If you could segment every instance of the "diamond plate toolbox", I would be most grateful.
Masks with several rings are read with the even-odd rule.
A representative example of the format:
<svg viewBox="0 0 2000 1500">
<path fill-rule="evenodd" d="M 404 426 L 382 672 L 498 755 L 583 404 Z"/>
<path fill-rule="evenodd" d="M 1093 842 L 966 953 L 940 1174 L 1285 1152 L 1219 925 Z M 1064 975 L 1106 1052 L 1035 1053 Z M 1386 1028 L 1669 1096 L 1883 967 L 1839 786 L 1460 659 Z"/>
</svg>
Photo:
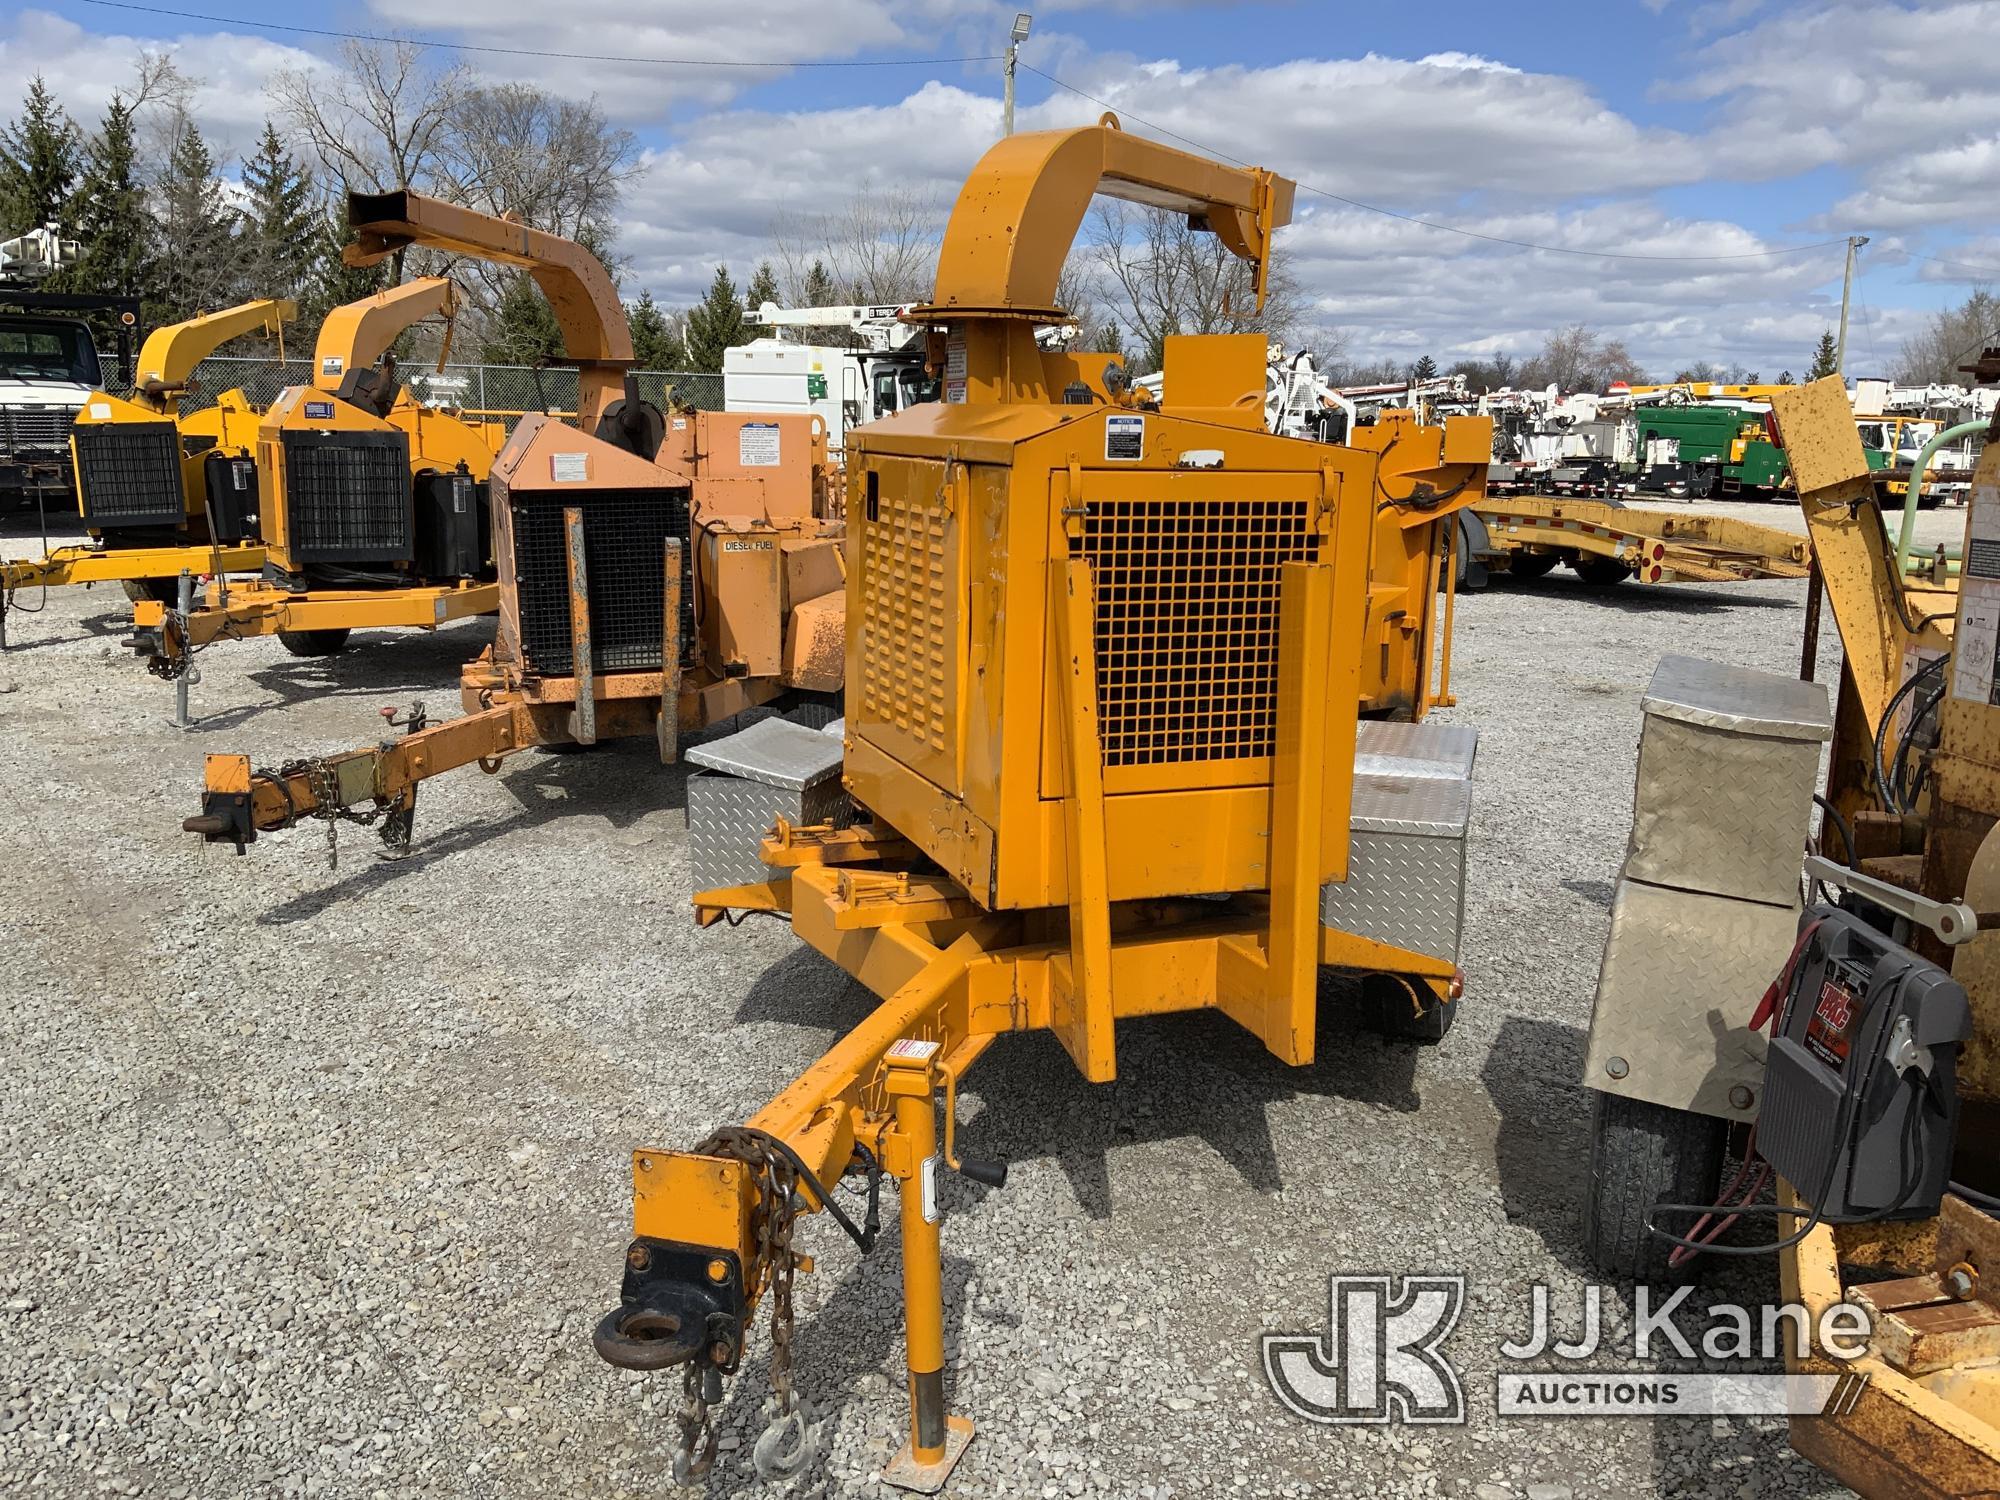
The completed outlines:
<svg viewBox="0 0 2000 1500">
<path fill-rule="evenodd" d="M 843 821 L 851 810 L 840 780 L 842 745 L 838 739 L 781 719 L 766 719 L 740 732 L 688 750 L 688 761 L 708 768 L 691 776 L 687 784 L 688 853 L 694 891 L 758 882 L 771 873 L 757 857 L 763 836 L 781 819 L 800 825 Z"/>
<path fill-rule="evenodd" d="M 1325 926 L 1449 961 L 1456 961 L 1463 922 L 1466 847 L 1471 811 L 1471 774 L 1476 748 L 1476 731 L 1456 726 L 1363 723 L 1357 742 L 1348 880 L 1322 887 L 1321 920 Z"/>
<path fill-rule="evenodd" d="M 1646 694 L 1627 876 L 1646 883 L 1785 906 L 1796 900 L 1800 864 L 1823 743 L 1833 729 L 1824 686 L 1777 675 L 1681 656 L 1663 656 Z"/>
<path fill-rule="evenodd" d="M 1622 877 L 1617 886 L 1587 1047 L 1584 1082 L 1602 1091 L 1733 1120 L 1754 1119 L 1763 1080 L 1766 1039 L 1747 1025 L 1762 992 L 1783 967 L 1796 937 L 1800 909 L 1657 887 Z"/>
</svg>

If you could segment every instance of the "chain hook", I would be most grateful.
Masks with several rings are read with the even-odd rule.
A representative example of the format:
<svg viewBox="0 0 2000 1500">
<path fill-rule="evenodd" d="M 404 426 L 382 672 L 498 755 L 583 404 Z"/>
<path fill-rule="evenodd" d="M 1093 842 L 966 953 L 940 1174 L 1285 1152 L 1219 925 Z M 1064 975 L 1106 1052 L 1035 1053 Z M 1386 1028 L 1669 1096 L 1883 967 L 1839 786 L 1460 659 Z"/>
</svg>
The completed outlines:
<svg viewBox="0 0 2000 1500">
<path fill-rule="evenodd" d="M 807 1414 L 803 1404 L 795 1404 L 793 1409 L 773 1418 L 753 1447 L 753 1464 L 760 1478 L 769 1481 L 791 1478 L 803 1470 L 812 1457 L 813 1445 Z"/>
</svg>

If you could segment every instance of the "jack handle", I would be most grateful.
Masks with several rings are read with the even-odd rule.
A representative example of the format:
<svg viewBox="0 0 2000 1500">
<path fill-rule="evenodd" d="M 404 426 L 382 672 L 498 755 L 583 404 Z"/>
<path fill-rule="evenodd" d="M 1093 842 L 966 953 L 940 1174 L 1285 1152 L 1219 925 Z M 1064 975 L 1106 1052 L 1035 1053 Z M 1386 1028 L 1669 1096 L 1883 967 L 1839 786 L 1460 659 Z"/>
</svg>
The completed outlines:
<svg viewBox="0 0 2000 1500">
<path fill-rule="evenodd" d="M 948 1166 L 961 1175 L 990 1188 L 998 1189 L 1006 1186 L 1009 1169 L 1007 1163 L 971 1158 L 961 1159 L 955 1152 L 957 1070 L 939 1061 L 936 1066 L 944 1081 L 945 1111 L 943 1153 Z"/>
</svg>

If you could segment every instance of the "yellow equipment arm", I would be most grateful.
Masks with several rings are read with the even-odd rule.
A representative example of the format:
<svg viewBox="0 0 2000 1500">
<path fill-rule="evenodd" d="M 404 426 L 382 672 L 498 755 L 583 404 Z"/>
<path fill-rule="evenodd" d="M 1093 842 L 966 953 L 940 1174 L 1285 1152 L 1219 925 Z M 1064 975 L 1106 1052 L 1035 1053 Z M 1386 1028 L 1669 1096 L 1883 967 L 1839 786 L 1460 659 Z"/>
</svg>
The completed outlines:
<svg viewBox="0 0 2000 1500">
<path fill-rule="evenodd" d="M 436 277 L 415 280 L 332 310 L 322 324 L 315 352 L 314 386 L 328 391 L 337 390 L 348 371 L 369 369 L 403 331 L 429 315 L 453 316 L 457 308 L 457 291 L 448 278 Z"/>
<path fill-rule="evenodd" d="M 139 354 L 134 393 L 150 399 L 147 404 L 159 404 L 186 388 L 198 363 L 220 346 L 241 335 L 257 331 L 276 336 L 283 322 L 296 318 L 297 306 L 292 299 L 262 299 L 153 330 L 145 341 Z"/>
<path fill-rule="evenodd" d="M 1836 376 L 1773 394 L 1771 403 L 1821 576 L 1838 626 L 1855 695 L 1871 739 L 1879 732 L 1889 701 L 1906 678 L 1906 653 L 1916 649 L 1930 655 L 1949 649 L 1957 600 L 1956 589 L 1913 582 L 1900 577 L 1844 385 Z"/>
<path fill-rule="evenodd" d="M 348 219 L 355 240 L 342 253 L 348 265 L 373 265 L 411 245 L 422 245 L 488 262 L 525 268 L 548 299 L 563 332 L 565 354 L 580 365 L 579 427 L 593 433 L 603 412 L 622 395 L 622 376 L 635 360 L 626 317 L 613 280 L 595 255 L 576 242 L 505 219 L 404 189 L 384 193 L 348 195 Z"/>
<path fill-rule="evenodd" d="M 957 199 L 942 243 L 933 305 L 913 311 L 912 317 L 950 319 L 994 315 L 1051 321 L 1059 272 L 1096 193 L 1186 214 L 1215 233 L 1231 251 L 1254 264 L 1259 307 L 1265 291 L 1272 234 L 1291 220 L 1295 184 L 1262 169 L 1230 167 L 1123 132 L 1112 115 L 1095 127 L 1012 135 L 991 148 L 977 164 Z"/>
</svg>

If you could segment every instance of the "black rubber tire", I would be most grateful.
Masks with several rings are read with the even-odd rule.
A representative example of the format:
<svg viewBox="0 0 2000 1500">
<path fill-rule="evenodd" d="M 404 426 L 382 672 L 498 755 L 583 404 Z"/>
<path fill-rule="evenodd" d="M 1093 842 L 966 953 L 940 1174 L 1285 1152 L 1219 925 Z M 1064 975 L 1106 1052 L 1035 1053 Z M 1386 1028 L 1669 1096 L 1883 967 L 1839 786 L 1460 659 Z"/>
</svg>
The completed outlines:
<svg viewBox="0 0 2000 1500">
<path fill-rule="evenodd" d="M 1654 1205 L 1664 1202 L 1703 1204 L 1715 1202 L 1721 1190 L 1729 1128 L 1727 1121 L 1599 1091 L 1593 1113 L 1590 1164 L 1583 1214 L 1585 1252 L 1601 1274 L 1617 1282 L 1660 1284 L 1687 1279 L 1693 1268 L 1671 1269 L 1667 1262 L 1674 1247 L 1647 1229 Z M 1664 1217 L 1661 1227 L 1684 1233 L 1694 1222 L 1694 1215 L 1676 1214 Z"/>
<path fill-rule="evenodd" d="M 1366 975 L 1361 981 L 1359 1001 L 1361 1023 L 1368 1029 L 1386 1037 L 1428 1044 L 1440 1043 L 1455 1021 L 1458 1001 L 1433 999 L 1420 1015 L 1414 1012 L 1411 989 L 1415 983 L 1392 975 Z"/>
<path fill-rule="evenodd" d="M 129 579 L 123 581 L 122 588 L 127 598 L 133 602 L 157 602 L 169 607 L 176 607 L 178 603 L 178 579 Z M 201 595 L 197 589 L 197 599 Z"/>
<path fill-rule="evenodd" d="M 348 628 L 290 631 L 278 631 L 278 639 L 285 650 L 293 656 L 304 658 L 328 657 L 338 654 L 346 648 L 351 632 Z"/>
<path fill-rule="evenodd" d="M 1524 579 L 1540 578 L 1551 572 L 1562 560 L 1559 554 L 1554 552 L 1529 552 L 1524 550 L 1513 553 L 1509 563 L 1509 575 Z"/>
<path fill-rule="evenodd" d="M 1569 565 L 1583 582 L 1595 586 L 1608 586 L 1623 582 L 1632 576 L 1632 570 L 1626 565 L 1614 559 L 1585 554 L 1577 556 Z"/>
</svg>

